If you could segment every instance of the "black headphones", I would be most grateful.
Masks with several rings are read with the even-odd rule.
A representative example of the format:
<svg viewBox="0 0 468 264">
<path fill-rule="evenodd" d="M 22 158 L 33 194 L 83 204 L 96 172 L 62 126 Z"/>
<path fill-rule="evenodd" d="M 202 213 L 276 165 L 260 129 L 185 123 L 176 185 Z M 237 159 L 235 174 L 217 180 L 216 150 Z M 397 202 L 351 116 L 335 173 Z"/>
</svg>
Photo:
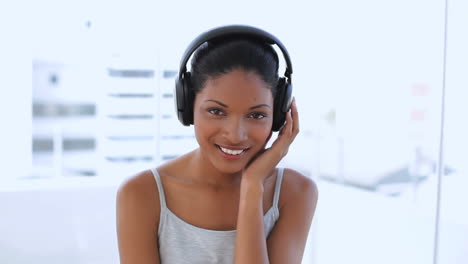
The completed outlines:
<svg viewBox="0 0 468 264">
<path fill-rule="evenodd" d="M 195 99 L 191 84 L 190 77 L 191 73 L 187 71 L 187 63 L 193 52 L 204 43 L 210 41 L 217 39 L 237 37 L 243 38 L 254 39 L 271 45 L 276 44 L 280 49 L 286 62 L 286 70 L 284 76 L 279 78 L 277 89 L 277 93 L 274 99 L 274 105 L 273 122 L 272 131 L 279 131 L 285 121 L 286 114 L 290 107 L 292 94 L 292 85 L 291 81 L 292 67 L 288 52 L 282 43 L 275 37 L 269 33 L 260 29 L 248 26 L 238 25 L 232 25 L 230 26 L 225 26 L 213 29 L 203 33 L 193 40 L 185 51 L 180 64 L 179 72 L 175 81 L 175 101 L 178 118 L 183 125 L 188 126 L 193 124 L 193 103 Z"/>
</svg>

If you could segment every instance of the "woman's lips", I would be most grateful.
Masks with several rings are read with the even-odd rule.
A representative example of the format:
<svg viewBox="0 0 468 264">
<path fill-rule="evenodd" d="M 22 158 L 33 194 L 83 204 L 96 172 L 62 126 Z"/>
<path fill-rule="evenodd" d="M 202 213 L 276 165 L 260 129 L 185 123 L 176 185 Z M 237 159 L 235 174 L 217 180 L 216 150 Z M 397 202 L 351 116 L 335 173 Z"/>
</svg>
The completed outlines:
<svg viewBox="0 0 468 264">
<path fill-rule="evenodd" d="M 224 158 L 231 160 L 240 159 L 245 153 L 245 152 L 249 150 L 249 148 L 230 147 L 226 147 L 218 145 L 216 145 L 219 151 Z"/>
</svg>

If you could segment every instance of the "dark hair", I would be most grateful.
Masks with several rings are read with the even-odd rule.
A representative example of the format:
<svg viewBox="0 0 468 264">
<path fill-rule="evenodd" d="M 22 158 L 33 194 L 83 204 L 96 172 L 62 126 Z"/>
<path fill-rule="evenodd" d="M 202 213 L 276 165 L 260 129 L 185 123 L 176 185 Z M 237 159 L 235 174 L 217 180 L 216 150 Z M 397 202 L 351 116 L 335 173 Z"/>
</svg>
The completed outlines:
<svg viewBox="0 0 468 264">
<path fill-rule="evenodd" d="M 250 39 L 240 39 L 226 39 L 216 42 L 210 41 L 200 46 L 194 54 L 191 63 L 191 86 L 195 95 L 202 90 L 207 80 L 211 78 L 215 78 L 236 69 L 241 69 L 254 72 L 268 85 L 274 98 L 276 94 L 276 90 L 278 81 L 278 70 L 279 64 L 278 56 L 273 48 L 268 44 Z"/>
</svg>

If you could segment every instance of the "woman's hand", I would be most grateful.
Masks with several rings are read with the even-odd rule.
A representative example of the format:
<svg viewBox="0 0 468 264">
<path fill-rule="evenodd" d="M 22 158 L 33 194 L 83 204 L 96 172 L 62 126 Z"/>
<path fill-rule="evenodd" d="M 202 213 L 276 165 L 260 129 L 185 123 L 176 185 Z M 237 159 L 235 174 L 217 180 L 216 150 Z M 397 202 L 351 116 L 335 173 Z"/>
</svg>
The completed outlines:
<svg viewBox="0 0 468 264">
<path fill-rule="evenodd" d="M 274 170 L 276 166 L 288 152 L 289 147 L 294 140 L 299 131 L 299 121 L 298 114 L 294 98 L 293 97 L 290 110 L 286 114 L 286 121 L 282 128 L 280 129 L 278 137 L 270 148 L 260 151 L 249 163 L 243 171 L 243 180 L 252 180 L 261 183 Z"/>
</svg>

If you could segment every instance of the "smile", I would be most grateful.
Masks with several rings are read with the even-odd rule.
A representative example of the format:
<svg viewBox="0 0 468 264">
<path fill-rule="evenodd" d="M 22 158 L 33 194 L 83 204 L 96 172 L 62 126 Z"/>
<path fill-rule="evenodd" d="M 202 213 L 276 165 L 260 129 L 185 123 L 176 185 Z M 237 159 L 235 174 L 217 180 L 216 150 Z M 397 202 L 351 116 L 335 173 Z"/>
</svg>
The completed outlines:
<svg viewBox="0 0 468 264">
<path fill-rule="evenodd" d="M 216 146 L 224 153 L 230 155 L 236 156 L 240 155 L 247 150 L 249 149 L 238 149 L 236 150 L 222 147 L 218 145 Z"/>
</svg>

